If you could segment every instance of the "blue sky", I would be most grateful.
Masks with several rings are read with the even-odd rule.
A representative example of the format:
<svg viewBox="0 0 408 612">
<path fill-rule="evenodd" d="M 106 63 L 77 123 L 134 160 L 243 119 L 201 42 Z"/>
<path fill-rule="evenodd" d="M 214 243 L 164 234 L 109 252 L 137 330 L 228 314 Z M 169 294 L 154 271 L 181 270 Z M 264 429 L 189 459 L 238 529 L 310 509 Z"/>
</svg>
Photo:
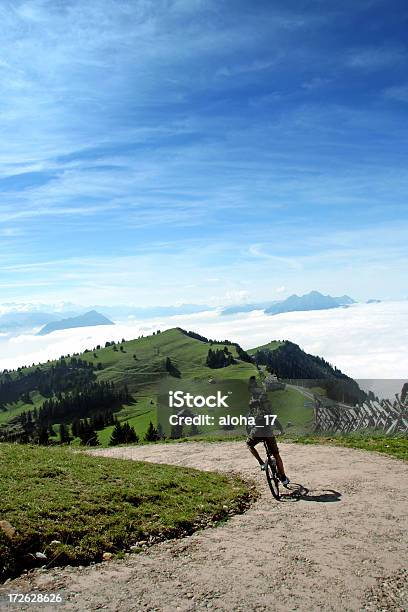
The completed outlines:
<svg viewBox="0 0 408 612">
<path fill-rule="evenodd" d="M 144 0 L 4 1 L 0 5 L 1 35 L 0 64 L 0 302 L 17 301 L 148 304 L 191 302 L 216 304 L 267 299 L 316 289 L 333 294 L 349 293 L 358 299 L 406 297 L 408 214 L 407 200 L 408 106 L 408 7 L 404 1 L 362 0 L 358 2 L 296 1 Z"/>
</svg>

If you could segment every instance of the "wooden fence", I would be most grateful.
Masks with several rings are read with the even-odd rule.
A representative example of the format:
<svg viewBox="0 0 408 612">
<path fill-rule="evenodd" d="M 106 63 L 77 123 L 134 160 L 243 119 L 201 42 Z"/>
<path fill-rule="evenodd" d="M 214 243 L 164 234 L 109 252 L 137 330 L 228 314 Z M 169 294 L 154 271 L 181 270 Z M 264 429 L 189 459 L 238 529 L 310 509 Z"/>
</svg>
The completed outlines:
<svg viewBox="0 0 408 612">
<path fill-rule="evenodd" d="M 396 394 L 395 400 L 367 401 L 361 405 L 351 407 L 344 404 L 340 404 L 315 396 L 314 406 L 315 422 L 315 432 L 322 432 L 345 433 L 365 429 L 373 429 L 389 434 L 401 432 L 408 433 L 408 397 Z"/>
</svg>

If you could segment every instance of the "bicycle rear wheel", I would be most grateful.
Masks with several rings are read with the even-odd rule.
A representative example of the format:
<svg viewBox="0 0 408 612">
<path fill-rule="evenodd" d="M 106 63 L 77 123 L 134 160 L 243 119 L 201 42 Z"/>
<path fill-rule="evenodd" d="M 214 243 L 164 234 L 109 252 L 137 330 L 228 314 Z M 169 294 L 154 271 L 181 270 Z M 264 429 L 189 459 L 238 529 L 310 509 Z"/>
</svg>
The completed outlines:
<svg viewBox="0 0 408 612">
<path fill-rule="evenodd" d="M 268 457 L 266 472 L 267 479 L 269 487 L 273 496 L 276 500 L 280 500 L 279 485 L 279 480 L 277 474 L 276 465 L 271 457 Z"/>
</svg>

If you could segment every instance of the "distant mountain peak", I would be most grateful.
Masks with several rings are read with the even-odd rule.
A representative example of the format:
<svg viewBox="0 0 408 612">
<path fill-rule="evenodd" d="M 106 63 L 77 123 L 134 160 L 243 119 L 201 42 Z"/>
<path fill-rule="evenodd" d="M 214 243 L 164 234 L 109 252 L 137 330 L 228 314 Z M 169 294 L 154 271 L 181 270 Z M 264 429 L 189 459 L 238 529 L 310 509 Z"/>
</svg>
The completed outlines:
<svg viewBox="0 0 408 612">
<path fill-rule="evenodd" d="M 264 310 L 265 313 L 272 314 L 279 314 L 285 312 L 313 310 L 319 310 L 344 306 L 349 306 L 356 301 L 347 295 L 339 297 L 333 297 L 329 295 L 325 295 L 316 290 L 312 290 L 308 293 L 300 296 L 295 293 L 283 300 L 277 300 L 266 302 L 239 304 L 226 307 L 221 311 L 221 315 L 227 315 L 250 312 L 257 310 Z"/>
<path fill-rule="evenodd" d="M 308 293 L 301 296 L 294 294 L 282 301 L 278 302 L 265 310 L 266 313 L 274 315 L 288 312 L 322 310 L 337 308 L 341 306 L 347 306 L 355 302 L 353 299 L 345 295 L 341 297 L 333 297 L 329 295 L 325 295 L 316 290 L 313 290 Z"/>
<path fill-rule="evenodd" d="M 59 330 L 69 329 L 102 325 L 115 325 L 112 321 L 102 314 L 95 310 L 91 310 L 79 316 L 71 317 L 48 323 L 38 332 L 38 335 L 46 335 Z"/>
</svg>

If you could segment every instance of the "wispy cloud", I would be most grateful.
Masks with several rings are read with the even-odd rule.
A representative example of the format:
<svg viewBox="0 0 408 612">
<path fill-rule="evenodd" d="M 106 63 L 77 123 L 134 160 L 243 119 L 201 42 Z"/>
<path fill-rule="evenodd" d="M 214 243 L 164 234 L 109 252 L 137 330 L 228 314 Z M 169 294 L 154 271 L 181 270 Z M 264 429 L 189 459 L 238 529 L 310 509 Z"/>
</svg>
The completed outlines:
<svg viewBox="0 0 408 612">
<path fill-rule="evenodd" d="M 404 85 L 390 87 L 385 90 L 384 93 L 385 98 L 402 102 L 408 102 L 408 84 L 402 84 Z"/>
<path fill-rule="evenodd" d="M 216 76 L 225 77 L 233 77 L 237 75 L 255 72 L 259 72 L 267 70 L 274 66 L 284 58 L 278 54 L 276 58 L 270 59 L 255 60 L 250 63 L 238 65 L 234 64 L 231 66 L 227 66 L 219 68 L 216 72 Z"/>
<path fill-rule="evenodd" d="M 392 47 L 371 46 L 371 47 L 362 48 L 352 51 L 348 59 L 348 65 L 354 68 L 366 70 L 377 70 L 395 66 L 397 64 L 406 63 L 408 58 L 407 50 L 402 47 L 398 48 Z"/>
<path fill-rule="evenodd" d="M 0 61 L 0 281 L 7 300 L 24 294 L 23 284 L 31 297 L 100 293 L 102 298 L 112 292 L 147 302 L 154 277 L 155 299 L 207 298 L 221 301 L 225 292 L 248 291 L 253 298 L 270 297 L 261 285 L 299 290 L 339 283 L 350 292 L 357 286 L 349 272 L 350 265 L 367 279 L 366 291 L 380 293 L 382 281 L 370 271 L 378 265 L 379 251 L 365 230 L 374 225 L 385 232 L 384 265 L 396 270 L 388 275 L 385 292 L 395 283 L 394 296 L 402 291 L 396 280 L 406 256 L 406 241 L 399 230 L 391 230 L 393 216 L 405 229 L 407 176 L 401 127 L 406 119 L 403 105 L 396 105 L 394 100 L 404 101 L 406 50 L 404 37 L 394 32 L 391 12 L 371 13 L 371 1 L 325 8 L 319 3 L 305 11 L 282 3 L 238 4 L 233 11 L 214 1 L 161 0 L 151 3 L 137 0 L 57 3 L 46 0 L 19 1 L 0 5 L 4 33 Z M 349 37 L 355 24 L 368 24 L 359 47 Z M 220 278 L 210 287 L 196 278 Z"/>
<path fill-rule="evenodd" d="M 15 227 L 7 227 L 3 228 L 0 228 L 0 236 L 2 236 L 8 238 L 19 236 L 23 235 L 24 233 L 21 228 Z"/>
</svg>

